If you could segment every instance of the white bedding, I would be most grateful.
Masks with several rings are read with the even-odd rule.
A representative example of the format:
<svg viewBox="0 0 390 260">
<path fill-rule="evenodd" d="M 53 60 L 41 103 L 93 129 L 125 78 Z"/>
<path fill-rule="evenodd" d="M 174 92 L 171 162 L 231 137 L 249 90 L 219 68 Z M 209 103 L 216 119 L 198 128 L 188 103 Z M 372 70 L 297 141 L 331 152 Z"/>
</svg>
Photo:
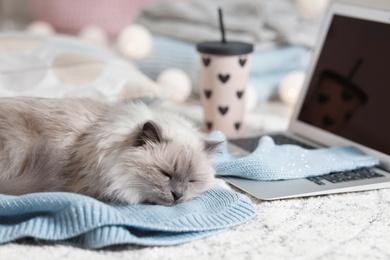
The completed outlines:
<svg viewBox="0 0 390 260">
<path fill-rule="evenodd" d="M 14 96 L 63 97 L 90 97 L 110 102 L 121 101 L 133 98 L 157 98 L 164 95 L 162 88 L 142 73 L 130 62 L 106 49 L 83 42 L 74 37 L 56 35 L 44 37 L 23 33 L 0 33 L 0 96 Z"/>
</svg>

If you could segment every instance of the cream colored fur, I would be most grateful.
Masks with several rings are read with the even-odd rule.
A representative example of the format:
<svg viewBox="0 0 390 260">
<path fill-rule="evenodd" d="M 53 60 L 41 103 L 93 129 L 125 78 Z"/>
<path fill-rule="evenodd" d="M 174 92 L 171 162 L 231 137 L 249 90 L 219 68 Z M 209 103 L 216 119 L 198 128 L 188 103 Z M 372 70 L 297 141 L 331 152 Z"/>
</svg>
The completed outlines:
<svg viewBox="0 0 390 260">
<path fill-rule="evenodd" d="M 142 104 L 119 104 L 111 106 L 87 99 L 49 99 L 27 98 L 5 98 L 0 100 L 0 192 L 10 194 L 20 194 L 43 191 L 66 191 L 84 194 L 103 200 L 123 202 L 134 204 L 145 202 L 170 205 L 189 200 L 205 191 L 213 183 L 214 173 L 209 156 L 218 144 L 204 139 L 200 132 L 190 121 L 176 114 L 151 109 Z"/>
</svg>

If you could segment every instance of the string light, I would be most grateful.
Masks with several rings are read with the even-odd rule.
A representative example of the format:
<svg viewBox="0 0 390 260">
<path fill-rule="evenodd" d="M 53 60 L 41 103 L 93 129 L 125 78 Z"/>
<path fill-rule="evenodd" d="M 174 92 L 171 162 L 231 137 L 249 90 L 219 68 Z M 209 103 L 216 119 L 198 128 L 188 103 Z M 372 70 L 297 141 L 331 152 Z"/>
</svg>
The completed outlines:
<svg viewBox="0 0 390 260">
<path fill-rule="evenodd" d="M 136 24 L 132 24 L 125 27 L 119 34 L 117 41 L 117 47 L 121 53 L 133 59 L 137 60 L 142 59 L 146 57 L 150 54 L 152 47 L 152 38 L 151 34 L 148 29 L 140 25 Z"/>
<path fill-rule="evenodd" d="M 279 86 L 278 91 L 280 99 L 286 104 L 292 106 L 296 103 L 305 80 L 305 73 L 302 71 L 295 71 L 288 73 L 282 80 Z"/>
</svg>

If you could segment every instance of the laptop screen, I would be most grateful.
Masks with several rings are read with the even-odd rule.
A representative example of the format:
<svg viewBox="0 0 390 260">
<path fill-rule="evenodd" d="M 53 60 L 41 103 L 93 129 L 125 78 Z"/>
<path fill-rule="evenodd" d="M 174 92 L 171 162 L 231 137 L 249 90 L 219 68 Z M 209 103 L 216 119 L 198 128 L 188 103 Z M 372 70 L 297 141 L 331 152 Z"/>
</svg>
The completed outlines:
<svg viewBox="0 0 390 260">
<path fill-rule="evenodd" d="M 298 114 L 298 120 L 315 127 L 338 135 L 386 154 L 390 154 L 390 24 L 383 23 L 336 15 L 334 15 L 331 23 L 309 85 L 301 109 Z"/>
</svg>

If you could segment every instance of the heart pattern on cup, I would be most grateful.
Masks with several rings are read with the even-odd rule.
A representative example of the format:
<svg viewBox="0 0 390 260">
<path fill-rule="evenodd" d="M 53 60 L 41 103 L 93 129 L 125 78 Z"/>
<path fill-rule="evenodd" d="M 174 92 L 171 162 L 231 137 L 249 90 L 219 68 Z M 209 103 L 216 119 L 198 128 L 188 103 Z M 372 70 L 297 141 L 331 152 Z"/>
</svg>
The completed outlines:
<svg viewBox="0 0 390 260">
<path fill-rule="evenodd" d="M 204 93 L 207 99 L 209 99 L 211 97 L 212 93 L 212 91 L 210 90 L 204 90 Z"/>
<path fill-rule="evenodd" d="M 218 59 L 211 55 L 210 56 L 206 54 L 201 56 L 201 60 L 200 62 L 202 73 L 206 73 L 208 79 L 201 84 L 207 84 L 206 86 L 202 85 L 201 95 L 203 95 L 202 102 L 206 102 L 206 108 L 213 110 L 205 112 L 205 118 L 203 126 L 206 131 L 220 130 L 229 134 L 237 133 L 242 130 L 243 126 L 241 114 L 242 109 L 241 105 L 244 101 L 246 89 L 240 84 L 242 76 L 246 74 L 249 69 L 249 64 L 250 58 L 246 55 L 237 56 L 230 58 L 228 63 L 222 66 L 218 63 Z M 221 66 L 222 70 L 214 71 Z"/>
<path fill-rule="evenodd" d="M 226 106 L 224 107 L 219 106 L 218 108 L 220 113 L 223 115 L 225 115 L 228 111 L 229 109 L 230 108 Z"/>
<path fill-rule="evenodd" d="M 221 82 L 225 84 L 225 83 L 229 80 L 230 76 L 229 74 L 222 75 L 224 74 L 218 74 L 218 77 Z"/>
<path fill-rule="evenodd" d="M 240 56 L 239 61 L 239 63 L 241 67 L 244 67 L 246 63 L 247 59 L 246 61 L 246 58 L 241 58 Z"/>
<path fill-rule="evenodd" d="M 205 67 L 208 67 L 211 61 L 212 60 L 208 57 L 203 57 L 202 60 Z"/>
<path fill-rule="evenodd" d="M 244 91 L 237 91 L 236 93 L 238 98 L 241 99 L 242 95 L 243 97 Z"/>
</svg>

